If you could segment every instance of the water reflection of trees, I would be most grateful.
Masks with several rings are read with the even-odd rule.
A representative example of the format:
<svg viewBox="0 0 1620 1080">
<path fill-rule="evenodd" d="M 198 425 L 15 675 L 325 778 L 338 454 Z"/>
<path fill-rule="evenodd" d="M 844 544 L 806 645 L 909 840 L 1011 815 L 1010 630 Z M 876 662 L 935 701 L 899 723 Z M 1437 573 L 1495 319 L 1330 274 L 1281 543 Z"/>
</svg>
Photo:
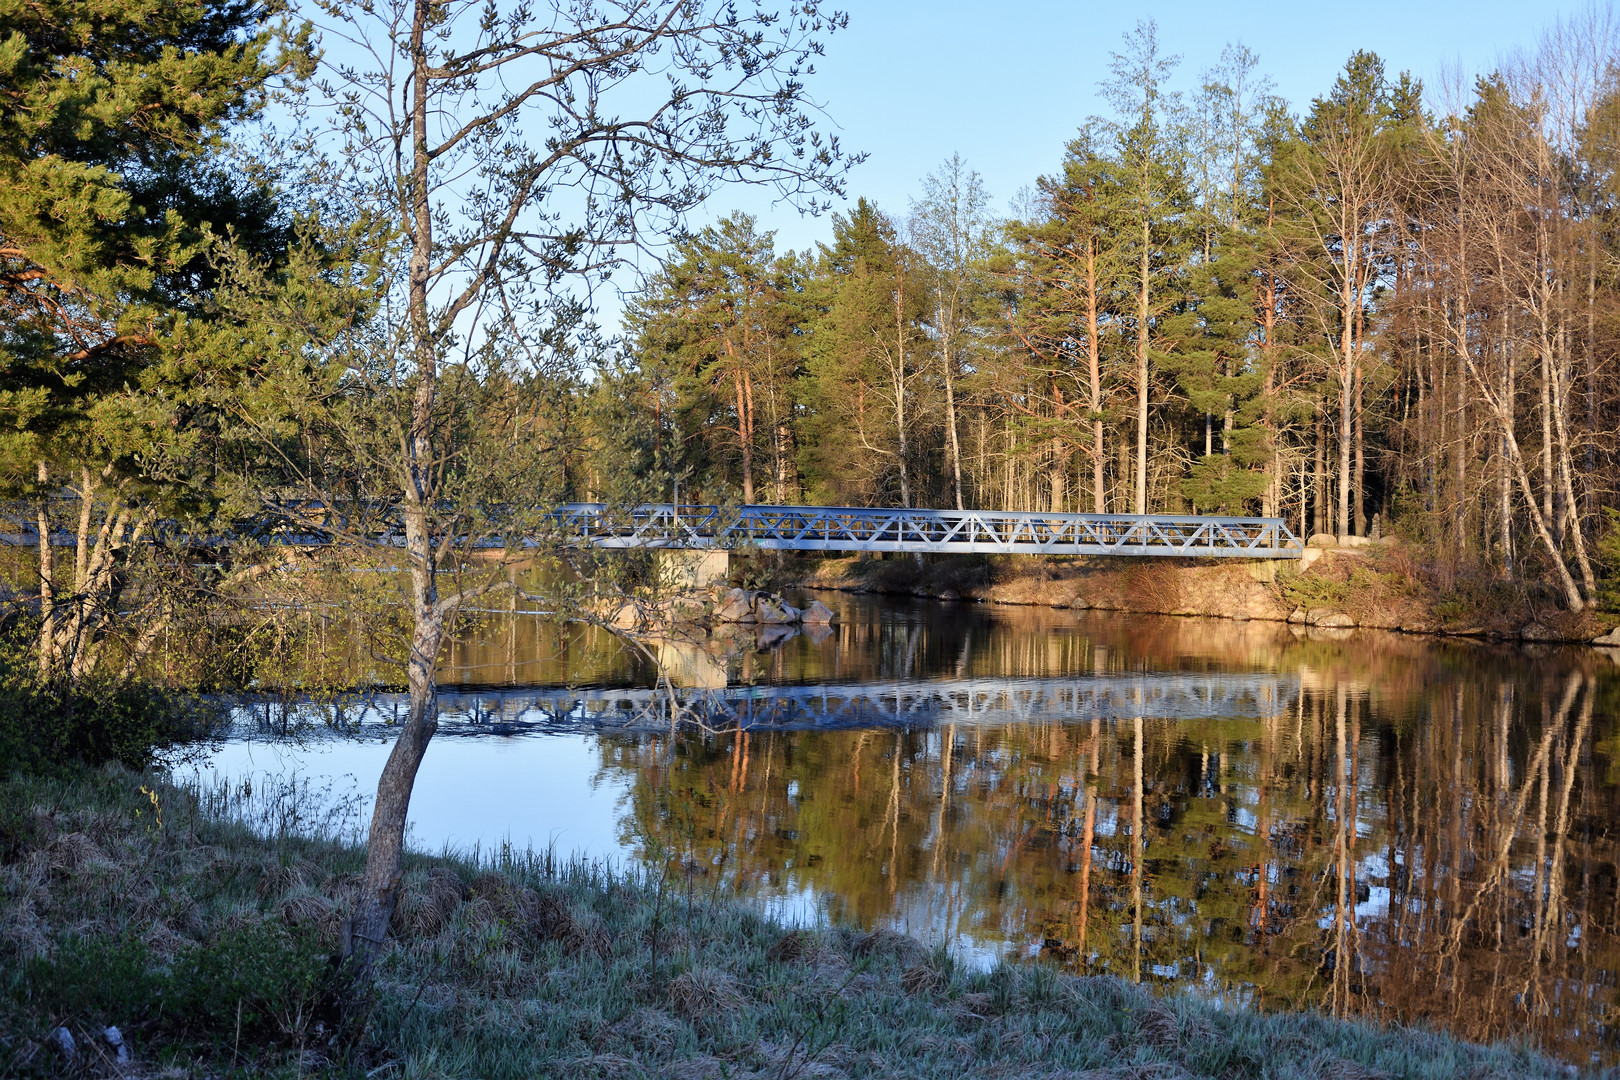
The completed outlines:
<svg viewBox="0 0 1620 1080">
<path fill-rule="evenodd" d="M 667 850 L 702 887 L 818 895 L 833 918 L 888 924 L 1057 959 L 1074 970 L 1207 988 L 1268 1006 L 1312 1005 L 1335 1012 L 1428 1021 L 1481 1040 L 1531 1029 L 1543 1043 L 1575 1058 L 1612 1055 L 1617 920 L 1616 855 L 1610 829 L 1616 790 L 1607 772 L 1615 737 L 1612 677 L 1570 661 L 1535 664 L 1477 652 L 1397 648 L 1381 660 L 1367 649 L 1304 643 L 1291 655 L 1306 687 L 1292 713 L 1258 720 L 1198 717 L 920 731 L 752 732 L 603 740 L 606 772 L 633 776 L 626 839 L 644 853 Z"/>
</svg>

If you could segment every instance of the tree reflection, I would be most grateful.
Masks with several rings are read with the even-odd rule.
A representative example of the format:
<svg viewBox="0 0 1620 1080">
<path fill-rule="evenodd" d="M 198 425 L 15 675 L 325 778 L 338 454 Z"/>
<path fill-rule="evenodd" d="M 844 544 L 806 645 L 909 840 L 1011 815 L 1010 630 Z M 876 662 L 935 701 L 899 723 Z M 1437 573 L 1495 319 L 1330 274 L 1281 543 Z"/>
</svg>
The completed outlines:
<svg viewBox="0 0 1620 1080">
<path fill-rule="evenodd" d="M 1259 1004 L 1434 1023 L 1483 1041 L 1528 1031 L 1551 1050 L 1575 1059 L 1613 1059 L 1618 893 L 1613 835 L 1614 672 L 1575 652 L 1535 660 L 1510 652 L 1373 642 L 1284 642 L 1269 655 L 1274 669 L 1298 673 L 1303 690 L 1290 712 L 1253 720 L 1209 715 L 899 731 L 707 732 L 602 739 L 605 771 L 632 778 L 624 840 L 648 860 L 669 853 L 693 888 L 815 899 L 833 919 L 898 928 L 995 952 L 1044 956 L 1077 971 L 1195 987 Z M 981 631 L 942 642 L 918 630 L 878 642 L 897 665 L 925 671 L 1049 669 L 1051 650 Z M 1149 646 L 1092 639 L 1065 647 L 1062 662 L 1089 671 L 1153 655 Z"/>
</svg>

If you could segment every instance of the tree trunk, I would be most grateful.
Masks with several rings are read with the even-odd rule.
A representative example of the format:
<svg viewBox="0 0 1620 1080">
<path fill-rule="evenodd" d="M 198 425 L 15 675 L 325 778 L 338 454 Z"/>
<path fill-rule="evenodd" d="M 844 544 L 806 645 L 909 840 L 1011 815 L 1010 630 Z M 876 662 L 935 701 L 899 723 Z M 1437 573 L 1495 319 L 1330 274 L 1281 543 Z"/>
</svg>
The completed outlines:
<svg viewBox="0 0 1620 1080">
<path fill-rule="evenodd" d="M 1314 513 L 1314 526 L 1311 531 L 1315 533 L 1324 533 L 1328 531 L 1326 487 L 1325 443 L 1326 437 L 1324 418 L 1318 410 L 1315 424 L 1314 439 L 1313 507 Z"/>
<path fill-rule="evenodd" d="M 52 524 L 49 512 L 48 467 L 42 459 L 37 464 L 37 477 L 41 490 L 36 510 L 36 526 L 38 530 L 41 620 L 38 641 L 38 669 L 41 680 L 48 680 L 54 675 L 56 663 L 54 652 L 55 620 L 55 562 L 52 541 Z"/>
<path fill-rule="evenodd" d="M 908 424 L 905 399 L 906 393 L 903 305 L 903 289 L 897 280 L 895 292 L 896 320 L 896 361 L 893 367 L 893 374 L 898 444 L 898 459 L 902 506 L 909 509 L 912 505 L 908 460 Z"/>
<path fill-rule="evenodd" d="M 350 925 L 349 953 L 357 959 L 361 973 L 367 973 L 384 945 L 396 906 L 402 874 L 405 829 L 416 776 L 437 725 L 435 662 L 442 642 L 444 617 L 437 609 L 435 574 L 431 561 L 416 562 L 419 556 L 429 555 L 423 528 L 407 526 L 407 544 L 412 556 L 413 613 L 415 624 L 408 667 L 409 703 L 407 717 L 381 774 L 368 838 L 367 857 L 358 905 Z"/>
<path fill-rule="evenodd" d="M 959 439 L 957 410 L 954 389 L 954 357 L 950 348 L 951 338 L 947 336 L 942 338 L 941 346 L 946 404 L 947 445 L 956 510 L 965 510 L 963 492 L 960 443 Z M 944 318 L 948 317 L 942 311 L 942 330 Z"/>
<path fill-rule="evenodd" d="M 1140 285 L 1138 297 L 1137 344 L 1137 395 L 1136 482 L 1134 513 L 1140 515 L 1147 513 L 1147 465 L 1149 390 L 1149 366 L 1148 347 L 1149 331 L 1150 265 L 1149 255 L 1150 229 L 1145 220 L 1142 229 L 1142 249 L 1140 259 Z"/>
<path fill-rule="evenodd" d="M 1092 416 L 1092 439 L 1093 505 L 1095 514 L 1107 513 L 1105 485 L 1105 455 L 1103 407 L 1100 371 L 1100 326 L 1096 261 L 1096 241 L 1094 236 L 1087 238 L 1087 297 L 1088 375 Z"/>
<path fill-rule="evenodd" d="M 407 669 L 409 704 L 406 719 L 380 777 L 367 846 L 367 859 L 355 912 L 349 922 L 345 951 L 353 958 L 359 977 L 367 977 L 384 944 L 397 902 L 403 866 L 404 836 L 416 775 L 437 725 L 435 664 L 442 641 L 445 613 L 439 605 L 436 576 L 437 558 L 429 521 L 437 495 L 432 428 L 436 391 L 437 353 L 430 323 L 428 285 L 433 249 L 433 223 L 429 192 L 428 110 L 429 64 L 426 34 L 433 17 L 434 0 L 414 0 L 409 50 L 412 72 L 411 117 L 413 152 L 405 226 L 412 248 L 408 271 L 408 312 L 416 377 L 409 428 L 400 445 L 404 527 L 411 578 L 413 631 Z"/>
</svg>

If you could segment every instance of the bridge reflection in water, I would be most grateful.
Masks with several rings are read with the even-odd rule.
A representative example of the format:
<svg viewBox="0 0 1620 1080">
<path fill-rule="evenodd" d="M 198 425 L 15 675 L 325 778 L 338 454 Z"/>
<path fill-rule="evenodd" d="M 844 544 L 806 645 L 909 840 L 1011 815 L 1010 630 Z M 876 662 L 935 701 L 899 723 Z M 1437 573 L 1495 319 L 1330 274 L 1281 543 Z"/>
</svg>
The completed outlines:
<svg viewBox="0 0 1620 1080">
<path fill-rule="evenodd" d="M 962 726 L 1197 716 L 1263 718 L 1291 711 L 1300 692 L 1299 675 L 1199 673 L 1145 673 L 1128 675 L 1056 678 L 953 678 L 799 686 L 759 686 L 667 692 L 649 689 L 492 688 L 440 694 L 440 734 L 547 732 L 583 729 L 633 731 L 666 730 L 673 721 L 715 730 L 874 728 L 928 729 L 947 724 Z M 347 719 L 360 725 L 391 720 L 405 711 L 404 694 L 378 694 L 363 701 Z"/>
</svg>

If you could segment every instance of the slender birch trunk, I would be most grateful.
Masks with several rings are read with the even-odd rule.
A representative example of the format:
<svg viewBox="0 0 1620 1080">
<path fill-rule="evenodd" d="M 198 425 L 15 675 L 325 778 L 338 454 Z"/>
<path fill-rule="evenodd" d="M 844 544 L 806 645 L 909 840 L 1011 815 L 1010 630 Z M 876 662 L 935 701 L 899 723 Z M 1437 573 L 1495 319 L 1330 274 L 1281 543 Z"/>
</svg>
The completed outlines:
<svg viewBox="0 0 1620 1080">
<path fill-rule="evenodd" d="M 408 429 L 401 434 L 401 475 L 406 555 L 409 565 L 413 630 L 407 663 L 408 711 L 379 780 L 358 904 L 347 928 L 347 948 L 364 976 L 381 952 L 396 907 L 403 869 L 404 836 L 415 778 L 437 725 L 435 664 L 443 641 L 446 615 L 438 594 L 437 561 L 429 519 L 437 493 L 432 438 L 438 373 L 436 347 L 431 332 L 428 287 L 434 243 L 432 207 L 429 196 L 429 59 L 426 38 L 434 7 L 432 0 L 414 0 L 408 52 L 412 67 L 410 100 L 412 148 L 407 217 L 403 224 L 412 245 L 408 271 L 408 315 L 416 380 Z"/>
<path fill-rule="evenodd" d="M 1149 402 L 1149 364 L 1150 258 L 1149 245 L 1151 237 L 1149 224 L 1145 219 L 1142 226 L 1137 322 L 1137 394 L 1135 484 L 1134 513 L 1141 515 L 1147 513 L 1147 458 Z"/>
</svg>

